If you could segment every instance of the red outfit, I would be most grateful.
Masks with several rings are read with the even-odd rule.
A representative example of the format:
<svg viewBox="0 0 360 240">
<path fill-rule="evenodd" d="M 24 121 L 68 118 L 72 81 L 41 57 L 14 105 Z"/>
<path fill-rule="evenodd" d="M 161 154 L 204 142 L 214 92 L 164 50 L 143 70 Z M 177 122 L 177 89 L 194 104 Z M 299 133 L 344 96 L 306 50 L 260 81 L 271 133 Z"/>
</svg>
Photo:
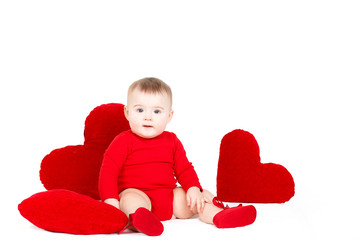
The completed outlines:
<svg viewBox="0 0 360 240">
<path fill-rule="evenodd" d="M 102 201 L 109 198 L 114 198 L 119 200 L 119 193 L 128 188 L 135 188 L 145 192 L 151 201 L 152 207 L 152 212 L 161 220 L 168 220 L 172 217 L 173 211 L 173 190 L 176 186 L 178 180 L 185 191 L 194 186 L 198 187 L 202 189 L 197 175 L 192 164 L 188 160 L 183 146 L 175 134 L 166 131 L 154 138 L 150 139 L 140 138 L 129 130 L 119 134 L 113 141 L 105 152 L 99 178 L 99 193 Z"/>
</svg>

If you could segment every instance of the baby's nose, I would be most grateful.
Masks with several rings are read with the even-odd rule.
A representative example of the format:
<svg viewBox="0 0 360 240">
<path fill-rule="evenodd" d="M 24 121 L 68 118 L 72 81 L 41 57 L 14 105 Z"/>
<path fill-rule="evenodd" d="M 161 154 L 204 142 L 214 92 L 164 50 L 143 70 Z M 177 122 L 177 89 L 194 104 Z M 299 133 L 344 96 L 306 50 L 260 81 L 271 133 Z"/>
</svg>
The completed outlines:
<svg viewBox="0 0 360 240">
<path fill-rule="evenodd" d="M 145 114 L 145 120 L 152 120 L 152 115 L 150 111 L 147 111 Z"/>
</svg>

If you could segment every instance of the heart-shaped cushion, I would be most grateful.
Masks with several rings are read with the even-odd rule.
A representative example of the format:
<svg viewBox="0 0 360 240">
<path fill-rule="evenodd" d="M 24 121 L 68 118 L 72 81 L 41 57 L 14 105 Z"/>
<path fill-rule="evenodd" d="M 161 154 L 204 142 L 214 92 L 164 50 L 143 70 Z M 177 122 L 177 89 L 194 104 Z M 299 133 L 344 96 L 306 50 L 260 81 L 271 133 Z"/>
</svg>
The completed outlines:
<svg viewBox="0 0 360 240">
<path fill-rule="evenodd" d="M 124 115 L 124 105 L 117 103 L 110 103 L 98 106 L 89 114 L 85 121 L 85 128 L 84 132 L 85 140 L 83 145 L 69 146 L 54 150 L 42 159 L 40 174 L 40 179 L 46 189 L 68 189 L 100 200 L 98 190 L 98 177 L 103 158 L 103 154 L 115 136 L 124 131 L 130 129 L 129 124 Z"/>
<path fill-rule="evenodd" d="M 221 201 L 230 202 L 261 203 L 282 203 L 290 200 L 295 195 L 295 184 L 292 176 L 286 168 L 279 164 L 269 163 L 264 164 L 260 162 L 260 153 L 258 144 L 254 136 L 250 133 L 243 130 L 237 129 L 225 135 L 221 141 L 217 177 L 217 193 L 218 197 Z"/>
<path fill-rule="evenodd" d="M 62 190 L 58 189 L 37 193 L 24 200 L 18 205 L 18 209 L 23 217 L 38 227 L 50 231 L 77 234 L 96 234 L 120 232 L 124 228 L 128 221 L 127 216 L 120 210 L 112 206 L 89 197 L 67 190 Z"/>
</svg>

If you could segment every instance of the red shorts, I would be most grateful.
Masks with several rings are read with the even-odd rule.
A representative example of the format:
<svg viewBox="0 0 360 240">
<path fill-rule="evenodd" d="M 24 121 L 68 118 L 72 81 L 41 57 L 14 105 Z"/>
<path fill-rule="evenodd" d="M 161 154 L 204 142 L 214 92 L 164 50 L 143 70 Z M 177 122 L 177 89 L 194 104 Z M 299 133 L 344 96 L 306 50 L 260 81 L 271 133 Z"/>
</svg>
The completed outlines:
<svg viewBox="0 0 360 240">
<path fill-rule="evenodd" d="M 141 191 L 147 195 L 151 202 L 151 212 L 156 216 L 162 221 L 170 220 L 172 218 L 173 214 L 173 197 L 174 199 L 173 189 L 169 188 L 161 188 L 153 190 L 144 190 L 140 188 L 134 188 L 136 189 L 140 191 Z M 119 189 L 120 193 L 127 189 Z"/>
<path fill-rule="evenodd" d="M 157 189 L 155 190 L 147 191 L 143 191 L 149 198 L 151 202 L 151 209 L 152 213 L 158 217 L 161 221 L 169 220 L 172 218 L 173 214 L 173 197 L 174 199 L 173 189 Z"/>
</svg>

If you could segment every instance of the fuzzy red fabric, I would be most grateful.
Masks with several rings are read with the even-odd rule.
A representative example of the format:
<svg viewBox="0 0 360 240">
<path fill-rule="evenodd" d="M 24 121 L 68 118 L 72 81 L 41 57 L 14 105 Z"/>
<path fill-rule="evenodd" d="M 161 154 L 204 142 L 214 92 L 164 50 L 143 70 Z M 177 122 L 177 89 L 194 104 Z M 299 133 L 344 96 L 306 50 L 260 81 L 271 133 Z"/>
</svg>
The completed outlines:
<svg viewBox="0 0 360 240">
<path fill-rule="evenodd" d="M 116 208 L 105 203 L 95 200 L 92 198 L 67 190 L 51 190 L 35 194 L 21 202 L 18 207 L 21 215 L 36 226 L 43 229 L 50 231 L 77 234 L 94 234 L 113 233 L 121 231 L 128 222 L 128 219 L 124 213 Z"/>
<path fill-rule="evenodd" d="M 164 226 L 163 225 L 160 221 L 152 212 L 147 209 L 140 207 L 132 214 L 130 214 L 129 218 L 131 219 L 131 223 L 136 229 L 145 234 L 151 236 L 158 236 L 162 234 L 164 230 Z"/>
<path fill-rule="evenodd" d="M 214 225 L 218 228 L 230 228 L 241 227 L 246 226 L 251 224 L 255 221 L 257 213 L 255 207 L 251 205 L 247 205 L 249 206 L 239 206 L 231 208 L 225 209 L 215 215 L 213 219 Z"/>
<path fill-rule="evenodd" d="M 258 144 L 256 140 L 252 134 L 246 131 L 238 129 L 226 134 L 221 141 L 217 178 L 217 196 L 221 201 L 232 202 L 261 203 L 282 203 L 291 199 L 295 193 L 295 185 L 292 176 L 284 166 L 272 163 L 261 164 L 260 159 L 260 152 Z"/>
<path fill-rule="evenodd" d="M 197 187 L 202 190 L 198 177 L 191 162 L 188 161 L 183 145 L 174 133 L 165 131 L 155 138 L 149 139 L 145 139 L 136 135 L 130 129 L 118 135 L 113 141 L 105 152 L 102 166 L 100 170 L 99 179 L 99 193 L 102 201 L 109 198 L 114 198 L 119 200 L 119 193 L 125 189 L 130 188 L 135 188 L 140 190 L 147 194 L 151 201 L 152 207 L 151 211 L 162 221 L 171 219 L 173 212 L 173 190 L 176 186 L 177 180 L 186 192 L 190 187 Z"/>
<path fill-rule="evenodd" d="M 96 107 L 89 115 L 86 119 L 84 132 L 85 140 L 83 145 L 69 146 L 54 150 L 42 159 L 40 174 L 40 179 L 46 189 L 68 189 L 100 200 L 98 190 L 98 181 L 99 173 L 103 158 L 103 154 L 115 136 L 124 131 L 130 129 L 129 124 L 124 115 L 124 104 L 110 103 Z"/>
</svg>

